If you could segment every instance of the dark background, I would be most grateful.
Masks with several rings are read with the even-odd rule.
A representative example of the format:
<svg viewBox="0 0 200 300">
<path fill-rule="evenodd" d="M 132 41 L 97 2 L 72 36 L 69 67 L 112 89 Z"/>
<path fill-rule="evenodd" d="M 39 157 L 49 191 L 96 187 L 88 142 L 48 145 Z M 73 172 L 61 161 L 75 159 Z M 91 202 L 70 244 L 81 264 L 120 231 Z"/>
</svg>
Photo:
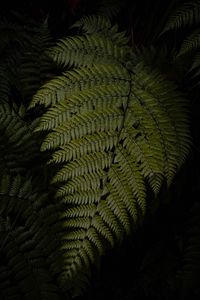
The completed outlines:
<svg viewBox="0 0 200 300">
<path fill-rule="evenodd" d="M 193 144 L 189 158 L 177 176 L 170 190 L 162 189 L 160 196 L 160 205 L 148 211 L 143 225 L 139 227 L 133 238 L 128 240 L 121 246 L 111 251 L 103 258 L 98 271 L 94 268 L 91 285 L 85 295 L 78 299 L 98 300 L 103 299 L 128 300 L 157 299 L 161 300 L 178 299 L 200 299 L 200 287 L 197 283 L 193 288 L 187 287 L 185 282 L 179 280 L 179 275 L 184 265 L 184 245 L 187 241 L 187 233 L 190 220 L 189 213 L 199 197 L 199 181 L 200 177 L 199 170 L 199 116 L 199 103 L 198 98 L 199 90 L 188 93 L 190 82 L 187 77 L 182 78 L 180 83 L 176 73 L 169 73 L 168 77 L 176 80 L 188 95 L 191 111 L 191 129 L 193 140 Z M 19 1 L 8 1 L 0 3 L 0 16 L 2 20 L 6 18 L 13 20 L 20 14 L 29 19 L 44 21 L 47 17 L 51 34 L 56 38 L 66 35 L 70 32 L 69 27 L 75 21 L 85 14 L 95 13 L 101 4 L 101 0 L 59 0 L 52 2 L 46 0 L 36 1 L 29 0 Z M 127 31 L 131 38 L 131 42 L 139 47 L 143 45 L 148 47 L 152 42 L 158 47 L 163 44 L 163 39 L 156 39 L 155 37 L 167 19 L 169 11 L 184 1 L 143 0 L 131 1 L 125 0 L 123 4 L 120 14 L 114 17 L 114 21 L 117 21 L 121 29 Z M 166 36 L 167 41 L 166 45 L 168 49 L 179 43 L 186 32 L 182 31 L 182 35 Z"/>
</svg>

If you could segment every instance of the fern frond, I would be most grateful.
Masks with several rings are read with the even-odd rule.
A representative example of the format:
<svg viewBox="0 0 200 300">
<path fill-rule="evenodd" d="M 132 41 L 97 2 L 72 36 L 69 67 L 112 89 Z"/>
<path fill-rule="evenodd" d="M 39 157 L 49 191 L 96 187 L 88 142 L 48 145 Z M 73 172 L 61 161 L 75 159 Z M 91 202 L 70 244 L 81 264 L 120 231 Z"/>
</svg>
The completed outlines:
<svg viewBox="0 0 200 300">
<path fill-rule="evenodd" d="M 200 21 L 200 1 L 198 0 L 192 0 L 192 1 L 184 3 L 183 5 L 179 7 L 169 19 L 163 31 L 164 32 L 174 29 L 178 29 L 185 26 L 189 25 L 198 24 Z"/>
<path fill-rule="evenodd" d="M 2 271 L 0 279 L 0 295 L 2 299 L 13 299 L 14 296 L 17 299 L 35 299 L 36 297 L 39 299 L 58 299 L 58 292 L 57 288 L 54 284 L 48 269 L 46 258 L 49 253 L 38 245 L 41 237 L 43 241 L 47 235 L 47 231 L 42 224 L 42 219 L 40 213 L 40 208 L 43 202 L 42 197 L 38 197 L 32 189 L 31 181 L 18 176 L 12 178 L 12 177 L 5 175 L 1 178 L 0 187 L 0 220 L 3 219 L 7 220 L 9 217 L 9 224 L 6 231 L 1 232 L 0 243 L 1 256 L 5 258 L 0 263 L 0 268 Z M 38 236 L 38 231 L 33 229 L 37 229 L 38 225 L 40 226 L 40 233 L 42 230 L 42 235 Z M 46 239 L 46 250 L 48 243 Z M 32 217 L 33 222 L 29 222 Z"/>
<path fill-rule="evenodd" d="M 192 33 L 188 38 L 184 40 L 181 46 L 181 48 L 178 54 L 178 56 L 184 55 L 185 54 L 196 50 L 200 48 L 200 33 L 198 32 L 196 33 Z"/>
<path fill-rule="evenodd" d="M 156 71 L 151 70 L 142 64 L 135 64 L 124 57 L 121 62 L 115 61 L 111 63 L 91 62 L 68 71 L 44 85 L 33 98 L 30 108 L 42 103 L 48 109 L 42 116 L 36 130 L 47 132 L 41 147 L 42 151 L 52 151 L 51 166 L 59 164 L 57 173 L 53 176 L 52 181 L 58 187 L 56 195 L 58 203 L 62 203 L 64 211 L 60 216 L 64 231 L 59 234 L 63 242 L 60 250 L 62 254 L 52 266 L 53 272 L 59 273 L 59 283 L 63 289 L 68 284 L 68 289 L 74 295 L 87 284 L 91 264 L 98 260 L 100 255 L 104 254 L 107 247 L 112 247 L 126 236 L 131 234 L 142 219 L 146 209 L 146 188 L 147 182 L 157 196 L 164 179 L 169 186 L 176 173 L 181 166 L 189 150 L 189 129 L 185 101 L 175 87 Z M 99 37 L 91 32 L 90 40 L 94 47 L 99 44 Z M 104 48 L 105 56 L 109 54 L 109 41 Z M 64 43 L 69 44 L 74 43 L 75 39 L 67 38 Z M 89 43 L 85 43 L 79 51 L 84 53 Z M 56 267 L 63 262 L 61 271 Z M 86 41 L 80 37 L 75 41 Z M 126 67 L 130 61 L 131 67 Z"/>
</svg>

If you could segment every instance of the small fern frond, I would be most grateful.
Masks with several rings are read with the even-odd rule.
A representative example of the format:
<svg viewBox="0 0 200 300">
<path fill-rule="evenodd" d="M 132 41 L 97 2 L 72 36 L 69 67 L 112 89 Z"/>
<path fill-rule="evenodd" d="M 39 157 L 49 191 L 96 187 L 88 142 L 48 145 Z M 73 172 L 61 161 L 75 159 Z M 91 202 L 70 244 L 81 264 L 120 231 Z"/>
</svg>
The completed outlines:
<svg viewBox="0 0 200 300">
<path fill-rule="evenodd" d="M 184 40 L 181 46 L 181 48 L 178 54 L 178 56 L 180 56 L 188 53 L 193 51 L 193 52 L 200 48 L 200 33 L 198 32 L 196 33 L 192 33 L 188 38 Z"/>
<path fill-rule="evenodd" d="M 172 16 L 171 15 L 167 23 L 167 24 L 164 29 L 163 32 L 174 29 L 178 29 L 182 27 L 195 24 L 199 24 L 200 22 L 200 1 L 198 0 L 192 0 L 192 1 L 184 3 L 181 7 L 177 8 L 177 9 Z"/>
</svg>

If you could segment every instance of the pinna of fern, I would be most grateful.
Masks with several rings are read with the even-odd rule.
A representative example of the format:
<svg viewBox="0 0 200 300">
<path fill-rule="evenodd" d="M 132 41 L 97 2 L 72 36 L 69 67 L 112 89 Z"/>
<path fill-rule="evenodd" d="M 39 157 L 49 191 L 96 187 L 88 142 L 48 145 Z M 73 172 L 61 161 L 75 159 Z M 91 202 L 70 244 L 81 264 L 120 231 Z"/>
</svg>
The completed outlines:
<svg viewBox="0 0 200 300">
<path fill-rule="evenodd" d="M 86 18 L 81 21 L 83 31 L 81 35 L 62 39 L 50 50 L 50 54 L 57 64 L 65 67 L 63 74 L 48 82 L 34 95 L 30 108 L 41 104 L 48 109 L 40 119 L 37 131 L 47 133 L 41 146 L 41 151 L 52 151 L 52 156 L 49 162 L 52 168 L 58 164 L 59 170 L 52 179 L 52 184 L 56 186 L 56 199 L 64 208 L 61 214 L 63 231 L 60 235 L 62 242 L 59 261 L 55 261 L 53 269 L 58 275 L 58 281 L 62 289 L 67 290 L 74 296 L 80 293 L 85 287 L 88 281 L 91 267 L 107 249 L 122 241 L 124 237 L 131 234 L 143 218 L 147 204 L 147 184 L 157 196 L 164 181 L 170 185 L 175 175 L 183 163 L 189 151 L 189 129 L 187 115 L 187 105 L 181 94 L 173 84 L 165 79 L 158 71 L 150 69 L 141 62 L 135 63 L 134 56 L 131 49 L 122 43 L 123 34 L 116 34 L 114 40 L 108 38 L 114 29 L 108 26 L 103 30 L 92 32 L 87 32 L 87 28 L 91 28 L 93 23 L 98 24 L 100 17 Z M 62 262 L 62 268 L 57 271 L 57 266 Z M 65 69 L 70 66 L 70 70 Z"/>
</svg>

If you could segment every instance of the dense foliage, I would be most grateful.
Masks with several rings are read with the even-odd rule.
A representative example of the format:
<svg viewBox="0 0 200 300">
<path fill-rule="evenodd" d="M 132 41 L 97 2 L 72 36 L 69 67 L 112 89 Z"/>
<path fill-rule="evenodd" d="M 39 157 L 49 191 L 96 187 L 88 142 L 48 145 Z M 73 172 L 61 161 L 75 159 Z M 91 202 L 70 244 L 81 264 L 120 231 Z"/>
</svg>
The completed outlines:
<svg viewBox="0 0 200 300">
<path fill-rule="evenodd" d="M 0 129 L 1 133 L 0 186 L 0 299 L 86 299 L 99 299 L 111 297 L 115 299 L 183 299 L 199 297 L 200 239 L 200 207 L 197 198 L 199 174 L 199 144 L 198 123 L 199 111 L 197 96 L 199 91 L 200 57 L 199 53 L 200 45 L 198 26 L 200 22 L 200 0 L 182 4 L 171 1 L 164 4 L 165 14 L 161 19 L 162 6 L 159 1 L 149 17 L 138 2 L 98 1 L 66 1 L 65 6 L 53 7 L 48 11 L 48 5 L 44 3 L 30 18 L 30 8 L 24 13 L 21 8 L 5 10 L 5 15 L 0 24 Z M 151 2 L 143 2 L 148 10 L 151 6 Z"/>
</svg>

